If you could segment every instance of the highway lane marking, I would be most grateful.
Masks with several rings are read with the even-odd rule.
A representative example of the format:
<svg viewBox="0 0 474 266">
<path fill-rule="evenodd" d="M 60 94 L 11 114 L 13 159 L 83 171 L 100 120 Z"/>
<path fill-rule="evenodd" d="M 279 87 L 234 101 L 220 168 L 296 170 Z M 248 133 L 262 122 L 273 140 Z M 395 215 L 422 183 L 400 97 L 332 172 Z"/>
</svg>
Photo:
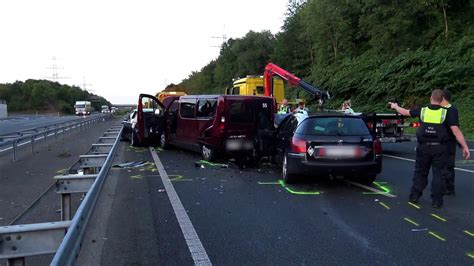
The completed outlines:
<svg viewBox="0 0 474 266">
<path fill-rule="evenodd" d="M 421 206 L 418 205 L 411 202 L 408 202 L 408 204 L 417 209 L 421 209 Z"/>
<path fill-rule="evenodd" d="M 419 224 L 409 218 L 406 218 L 405 216 L 404 220 L 412 224 L 413 225 L 417 226 L 417 227 L 421 226 Z"/>
<path fill-rule="evenodd" d="M 472 237 L 474 237 L 474 233 L 471 232 L 467 230 L 464 230 L 463 232 Z"/>
<path fill-rule="evenodd" d="M 427 232 L 434 237 L 442 241 L 446 241 L 446 239 L 436 233 L 432 231 Z"/>
<path fill-rule="evenodd" d="M 444 218 L 440 216 L 433 213 L 430 214 L 430 215 L 435 218 L 441 221 L 446 222 L 448 221 Z"/>
<path fill-rule="evenodd" d="M 372 187 L 368 186 L 362 184 L 347 180 L 345 180 L 345 182 L 351 184 L 365 189 L 376 193 L 377 194 L 385 196 L 392 198 L 398 197 L 397 196 L 390 193 L 385 192 Z"/>
<path fill-rule="evenodd" d="M 415 162 L 415 160 L 414 159 L 410 159 L 396 156 L 388 155 L 384 154 L 384 157 L 386 157 L 402 160 L 413 162 Z M 460 171 L 471 173 L 474 173 L 474 170 L 470 170 L 462 168 L 456 167 L 453 169 Z"/>
<path fill-rule="evenodd" d="M 203 246 L 193 225 L 169 177 L 165 170 L 163 165 L 157 154 L 151 146 L 149 149 L 159 173 L 169 199 L 187 244 L 195 265 L 212 265 L 207 253 Z"/>
</svg>

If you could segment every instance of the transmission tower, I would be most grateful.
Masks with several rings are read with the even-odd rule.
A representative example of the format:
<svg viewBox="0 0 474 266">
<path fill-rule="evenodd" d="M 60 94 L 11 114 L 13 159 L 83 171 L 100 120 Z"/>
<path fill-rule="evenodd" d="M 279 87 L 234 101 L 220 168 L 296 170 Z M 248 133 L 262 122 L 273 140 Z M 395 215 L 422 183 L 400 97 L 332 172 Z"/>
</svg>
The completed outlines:
<svg viewBox="0 0 474 266">
<path fill-rule="evenodd" d="M 66 79 L 69 77 L 63 77 L 59 76 L 58 71 L 60 69 L 65 69 L 61 67 L 58 67 L 57 63 L 57 59 L 54 55 L 51 59 L 52 61 L 52 66 L 50 67 L 48 67 L 45 69 L 52 70 L 52 76 L 48 77 L 45 77 L 45 79 L 48 79 L 54 81 L 52 82 L 57 82 L 61 79 Z"/>
<path fill-rule="evenodd" d="M 217 39 L 221 39 L 221 44 L 217 46 L 217 45 L 210 46 L 216 48 L 221 48 L 223 43 L 224 44 L 227 40 L 227 36 L 225 32 L 225 24 L 223 27 L 223 32 L 221 36 L 213 36 L 210 38 Z"/>
</svg>

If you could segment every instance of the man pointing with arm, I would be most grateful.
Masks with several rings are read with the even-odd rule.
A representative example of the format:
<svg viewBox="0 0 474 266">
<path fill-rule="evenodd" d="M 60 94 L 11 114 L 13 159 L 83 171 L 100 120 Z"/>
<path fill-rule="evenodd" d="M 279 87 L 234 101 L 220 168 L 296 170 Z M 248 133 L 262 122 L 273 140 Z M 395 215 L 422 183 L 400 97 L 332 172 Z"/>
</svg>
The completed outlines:
<svg viewBox="0 0 474 266">
<path fill-rule="evenodd" d="M 418 108 L 410 110 L 398 106 L 398 104 L 389 102 L 391 108 L 404 116 L 419 117 L 421 124 L 416 133 L 418 144 L 416 152 L 415 172 L 410 196 L 409 198 L 410 202 L 417 203 L 422 194 L 423 190 L 427 186 L 430 167 L 432 167 L 433 173 L 433 178 L 431 186 L 432 207 L 439 208 L 443 205 L 443 196 L 445 192 L 445 180 L 447 172 L 447 163 L 448 143 L 450 131 L 452 132 L 462 147 L 463 151 L 463 157 L 467 160 L 470 156 L 469 149 L 463 135 L 448 109 L 441 107 L 444 96 L 443 90 L 434 90 L 431 95 L 429 105 L 422 108 Z"/>
</svg>

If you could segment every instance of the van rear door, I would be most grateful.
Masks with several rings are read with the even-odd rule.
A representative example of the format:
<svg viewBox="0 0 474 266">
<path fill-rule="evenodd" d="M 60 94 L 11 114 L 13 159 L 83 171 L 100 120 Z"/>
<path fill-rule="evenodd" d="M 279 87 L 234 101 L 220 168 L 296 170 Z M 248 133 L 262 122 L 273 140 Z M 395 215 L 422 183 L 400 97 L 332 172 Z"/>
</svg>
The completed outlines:
<svg viewBox="0 0 474 266">
<path fill-rule="evenodd" d="M 226 140 L 248 140 L 252 141 L 258 150 L 265 153 L 268 147 L 268 136 L 273 136 L 274 132 L 273 121 L 273 102 L 272 98 L 262 97 L 239 98 L 235 99 L 229 97 L 226 101 L 227 112 L 226 123 Z"/>
</svg>

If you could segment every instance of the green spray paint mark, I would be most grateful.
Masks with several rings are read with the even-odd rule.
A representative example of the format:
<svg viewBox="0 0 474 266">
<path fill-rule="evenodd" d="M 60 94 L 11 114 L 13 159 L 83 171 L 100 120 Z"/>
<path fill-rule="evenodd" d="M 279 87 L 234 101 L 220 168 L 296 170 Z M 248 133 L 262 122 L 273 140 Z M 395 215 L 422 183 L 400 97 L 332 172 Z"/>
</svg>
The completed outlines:
<svg viewBox="0 0 474 266">
<path fill-rule="evenodd" d="M 381 194 L 389 194 L 391 192 L 389 188 L 383 185 L 383 184 L 387 184 L 387 182 L 373 182 L 374 185 L 379 189 L 383 191 L 384 192 L 363 192 L 362 194 L 368 195 Z"/>
<path fill-rule="evenodd" d="M 282 180 L 278 180 L 279 184 L 288 192 L 292 194 L 299 195 L 320 195 L 320 192 L 314 192 L 300 191 L 296 191 L 286 186 L 285 182 Z"/>
<path fill-rule="evenodd" d="M 390 210 L 390 207 L 386 204 L 380 201 L 379 200 L 379 204 L 388 210 Z"/>
<path fill-rule="evenodd" d="M 281 183 L 277 182 L 256 182 L 260 185 L 278 185 Z"/>
<path fill-rule="evenodd" d="M 67 173 L 65 172 L 69 169 L 61 169 L 57 171 L 56 172 L 56 173 L 61 174 Z"/>
<path fill-rule="evenodd" d="M 180 175 L 169 175 L 170 179 L 170 181 L 192 181 L 192 179 L 184 179 L 184 176 Z M 172 177 L 174 178 L 171 178 Z"/>
<path fill-rule="evenodd" d="M 215 163 L 210 162 L 205 160 L 201 160 L 195 163 L 197 164 L 201 164 L 210 166 L 215 167 L 220 167 L 227 168 L 228 166 L 227 164 Z"/>
<path fill-rule="evenodd" d="M 416 204 L 412 203 L 413 202 L 408 202 L 408 204 L 417 209 L 421 209 L 421 207 Z"/>
<path fill-rule="evenodd" d="M 418 228 L 419 226 L 419 224 L 409 218 L 406 218 L 405 216 L 404 220 L 412 224 L 413 225 L 417 226 Z"/>
<path fill-rule="evenodd" d="M 444 241 L 446 241 L 446 239 L 436 233 L 432 231 L 429 231 L 428 233 L 439 240 Z"/>
<path fill-rule="evenodd" d="M 457 161 L 456 164 L 463 164 L 465 165 L 474 164 L 474 160 L 459 160 L 461 161 Z"/>
<path fill-rule="evenodd" d="M 144 177 L 141 175 L 132 175 L 134 176 L 130 176 L 130 178 L 135 179 L 141 179 Z"/>
<path fill-rule="evenodd" d="M 431 213 L 430 215 L 435 218 L 441 221 L 446 222 L 448 221 L 444 218 L 438 215 Z"/>
<path fill-rule="evenodd" d="M 471 232 L 467 230 L 464 230 L 463 232 L 472 237 L 474 237 L 474 233 Z"/>
<path fill-rule="evenodd" d="M 315 191 L 317 192 L 303 191 L 297 191 L 287 186 L 284 181 L 285 180 L 281 180 L 281 179 L 276 182 L 256 182 L 260 185 L 279 185 L 287 191 L 288 193 L 298 195 L 320 195 L 320 192 Z"/>
<path fill-rule="evenodd" d="M 472 259 L 474 259 L 474 252 L 470 252 L 472 253 L 466 253 L 466 255 Z"/>
</svg>

